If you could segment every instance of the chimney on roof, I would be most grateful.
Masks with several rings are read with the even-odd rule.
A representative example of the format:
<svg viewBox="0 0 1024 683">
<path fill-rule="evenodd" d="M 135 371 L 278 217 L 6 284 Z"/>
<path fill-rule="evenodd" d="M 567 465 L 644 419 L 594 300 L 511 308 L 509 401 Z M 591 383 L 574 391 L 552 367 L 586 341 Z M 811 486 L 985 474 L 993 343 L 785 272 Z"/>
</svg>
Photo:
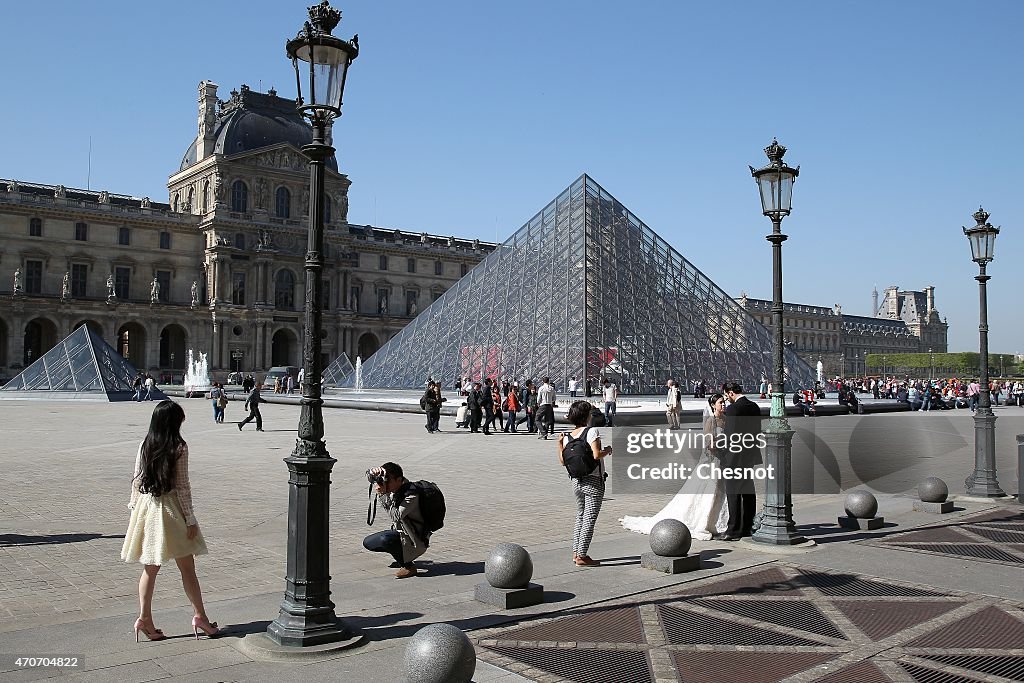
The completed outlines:
<svg viewBox="0 0 1024 683">
<path fill-rule="evenodd" d="M 218 86 L 211 81 L 203 80 L 199 85 L 198 110 L 198 134 L 196 148 L 196 162 L 200 161 L 214 154 L 215 137 L 214 133 L 216 121 L 217 93 Z"/>
<path fill-rule="evenodd" d="M 925 287 L 925 291 L 927 299 L 927 309 L 926 313 L 930 314 L 935 310 L 934 301 L 934 286 Z"/>
<path fill-rule="evenodd" d="M 874 285 L 872 293 L 872 317 L 878 317 L 878 294 L 877 287 Z"/>
</svg>

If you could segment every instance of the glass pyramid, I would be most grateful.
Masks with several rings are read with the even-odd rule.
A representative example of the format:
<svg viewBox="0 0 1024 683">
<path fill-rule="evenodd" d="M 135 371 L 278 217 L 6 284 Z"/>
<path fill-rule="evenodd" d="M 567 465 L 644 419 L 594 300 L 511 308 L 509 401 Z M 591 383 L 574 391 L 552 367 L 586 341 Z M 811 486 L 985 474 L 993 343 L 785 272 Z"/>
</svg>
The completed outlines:
<svg viewBox="0 0 1024 683">
<path fill-rule="evenodd" d="M 364 388 L 421 388 L 429 376 L 450 388 L 458 377 L 523 379 L 547 376 L 563 391 L 570 377 L 597 385 L 605 376 L 618 384 L 621 393 L 660 394 L 669 378 L 676 379 L 685 390 L 701 379 L 713 387 L 727 381 L 739 381 L 749 390 L 772 374 L 771 333 L 727 294 L 588 176 L 583 175 L 495 250 L 363 364 Z M 816 375 L 808 364 L 786 348 L 785 357 L 788 385 L 812 386 Z"/>
<path fill-rule="evenodd" d="M 132 364 L 85 325 L 83 324 L 0 389 L 0 399 L 22 400 L 35 398 L 46 399 L 77 399 L 107 401 L 130 400 L 134 394 L 132 383 L 138 372 Z M 155 398 L 167 398 L 161 392 L 154 392 Z"/>
<path fill-rule="evenodd" d="M 346 353 L 344 351 L 341 355 L 329 364 L 322 374 L 323 386 L 340 386 L 354 371 L 354 367 Z"/>
</svg>

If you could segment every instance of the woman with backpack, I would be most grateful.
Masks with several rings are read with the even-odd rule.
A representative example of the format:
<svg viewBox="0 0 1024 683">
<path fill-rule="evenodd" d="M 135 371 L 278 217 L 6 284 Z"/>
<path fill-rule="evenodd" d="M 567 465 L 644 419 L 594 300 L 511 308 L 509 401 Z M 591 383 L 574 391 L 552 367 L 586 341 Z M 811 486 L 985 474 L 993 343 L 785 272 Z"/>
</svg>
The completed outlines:
<svg viewBox="0 0 1024 683">
<path fill-rule="evenodd" d="M 573 540 L 573 560 L 576 565 L 586 567 L 599 566 L 600 562 L 590 558 L 588 552 L 605 492 L 605 474 L 601 460 L 612 452 L 612 446 L 602 447 L 599 429 L 589 427 L 593 406 L 589 401 L 579 400 L 572 403 L 566 419 L 575 426 L 572 431 L 563 433 L 558 442 L 559 461 L 566 468 L 573 483 L 577 512 L 575 520 Z"/>
</svg>

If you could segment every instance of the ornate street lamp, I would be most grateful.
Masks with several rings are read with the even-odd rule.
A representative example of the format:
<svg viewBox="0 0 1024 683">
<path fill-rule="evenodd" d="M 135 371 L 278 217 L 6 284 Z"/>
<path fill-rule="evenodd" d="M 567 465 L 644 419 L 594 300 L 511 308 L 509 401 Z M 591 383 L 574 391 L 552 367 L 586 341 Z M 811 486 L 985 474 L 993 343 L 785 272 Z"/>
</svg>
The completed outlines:
<svg viewBox="0 0 1024 683">
<path fill-rule="evenodd" d="M 987 300 L 986 284 L 990 277 L 986 273 L 986 265 L 994 259 L 994 241 L 1000 230 L 987 222 L 990 214 L 980 207 L 973 215 L 976 225 L 969 229 L 962 228 L 971 245 L 972 259 L 979 265 L 980 273 L 975 279 L 979 282 L 980 302 L 980 393 L 978 407 L 975 413 L 975 470 L 965 481 L 967 495 L 988 498 L 1005 496 L 996 479 L 995 447 L 995 432 L 994 425 L 996 418 L 991 409 L 991 398 L 989 388 Z"/>
<path fill-rule="evenodd" d="M 798 534 L 792 515 L 792 480 L 791 463 L 793 434 L 785 415 L 783 306 L 782 285 L 782 244 L 788 237 L 781 232 L 781 220 L 791 212 L 792 187 L 800 171 L 786 165 L 782 160 L 787 149 L 774 140 L 764 151 L 770 163 L 761 169 L 749 168 L 759 188 L 763 214 L 772 220 L 773 231 L 765 238 L 772 243 L 773 263 L 773 292 L 772 317 L 774 328 L 773 354 L 774 358 L 770 416 L 764 435 L 766 440 L 765 455 L 766 465 L 774 467 L 775 477 L 766 481 L 766 492 L 759 526 L 751 539 L 756 542 L 775 545 L 794 545 L 807 542 L 805 538 Z"/>
<path fill-rule="evenodd" d="M 309 19 L 295 38 L 287 42 L 286 51 L 295 68 L 298 93 L 296 101 L 299 112 L 310 121 L 313 129 L 313 141 L 301 149 L 309 159 L 310 185 L 308 243 L 305 261 L 306 279 L 303 361 L 304 375 L 296 448 L 286 460 L 290 472 L 286 588 L 279 615 L 267 628 L 268 636 L 279 645 L 302 647 L 349 640 L 353 632 L 336 617 L 330 595 L 329 554 L 329 504 L 330 474 L 335 460 L 329 456 L 323 440 L 324 430 L 321 393 L 321 373 L 322 283 L 324 227 L 324 163 L 336 150 L 325 142 L 327 127 L 341 114 L 342 98 L 348 67 L 358 54 L 358 37 L 346 42 L 331 35 L 342 15 L 325 1 L 308 8 Z M 307 90 L 303 94 L 303 81 L 307 79 Z"/>
</svg>

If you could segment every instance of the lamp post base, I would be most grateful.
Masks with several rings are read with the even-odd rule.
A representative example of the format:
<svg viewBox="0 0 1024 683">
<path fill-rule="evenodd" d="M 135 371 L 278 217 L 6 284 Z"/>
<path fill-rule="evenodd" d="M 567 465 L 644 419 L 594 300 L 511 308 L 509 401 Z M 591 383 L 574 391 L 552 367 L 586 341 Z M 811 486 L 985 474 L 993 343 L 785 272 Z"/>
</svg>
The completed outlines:
<svg viewBox="0 0 1024 683">
<path fill-rule="evenodd" d="M 967 496 L 983 498 L 998 498 L 1007 495 L 1000 487 L 996 478 L 995 449 L 995 424 L 996 416 L 991 414 L 991 410 L 982 405 L 974 416 L 975 428 L 975 470 L 965 481 L 966 491 Z"/>
<path fill-rule="evenodd" d="M 794 431 L 790 430 L 784 418 L 772 418 L 764 435 L 765 443 L 765 466 L 772 468 L 773 476 L 765 481 L 765 498 L 759 524 L 751 539 L 754 544 L 793 546 L 807 543 L 807 539 L 798 533 L 792 515 L 791 470 L 792 442 Z"/>
</svg>

